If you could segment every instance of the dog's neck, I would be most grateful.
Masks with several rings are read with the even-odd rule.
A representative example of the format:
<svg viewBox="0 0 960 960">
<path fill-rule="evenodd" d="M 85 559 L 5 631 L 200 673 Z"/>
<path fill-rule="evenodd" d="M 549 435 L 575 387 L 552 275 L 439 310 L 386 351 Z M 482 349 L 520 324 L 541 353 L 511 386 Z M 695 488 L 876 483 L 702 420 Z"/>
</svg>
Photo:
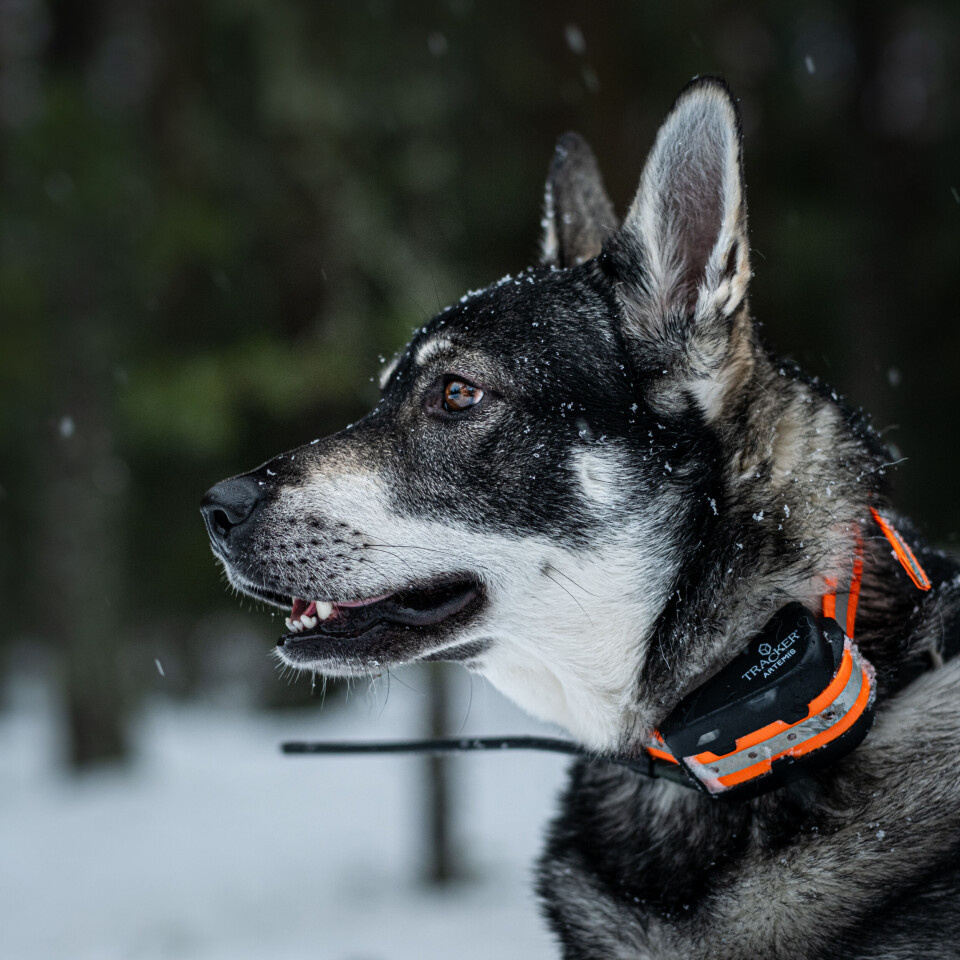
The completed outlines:
<svg viewBox="0 0 960 960">
<path fill-rule="evenodd" d="M 870 510 L 885 503 L 884 450 L 875 433 L 836 404 L 836 398 L 815 381 L 758 357 L 752 390 L 769 391 L 771 378 L 789 375 L 793 397 L 781 410 L 775 430 L 764 432 L 747 417 L 732 421 L 728 429 L 742 434 L 732 446 L 752 452 L 740 463 L 723 465 L 716 476 L 719 504 L 705 517 L 703 538 L 688 552 L 669 599 L 648 636 L 636 687 L 635 707 L 625 719 L 618 752 L 636 752 L 681 699 L 732 660 L 778 608 L 794 600 L 819 613 L 832 585 L 849 580 L 853 562 L 863 559 L 856 641 L 877 671 L 877 695 L 882 701 L 930 666 L 935 633 L 916 629 L 932 609 L 934 598 L 917 592 Z M 920 558 L 936 582 L 949 574 L 949 565 L 933 552 L 923 548 Z M 859 473 L 854 490 L 822 478 L 849 473 L 852 465 Z M 824 452 L 820 436 L 840 436 L 840 446 Z M 920 638 L 907 650 L 906 637 Z"/>
</svg>

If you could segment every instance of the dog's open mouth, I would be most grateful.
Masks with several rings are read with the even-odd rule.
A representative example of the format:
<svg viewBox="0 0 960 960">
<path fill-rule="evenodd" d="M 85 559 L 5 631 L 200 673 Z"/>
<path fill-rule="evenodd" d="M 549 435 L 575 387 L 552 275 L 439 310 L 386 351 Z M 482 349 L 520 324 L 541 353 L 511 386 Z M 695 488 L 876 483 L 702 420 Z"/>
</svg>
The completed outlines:
<svg viewBox="0 0 960 960">
<path fill-rule="evenodd" d="M 446 580 L 425 586 L 412 587 L 393 593 L 359 600 L 343 601 L 293 599 L 291 612 L 286 621 L 288 633 L 281 638 L 278 645 L 284 647 L 294 646 L 308 640 L 342 640 L 358 639 L 378 627 L 391 625 L 402 628 L 421 628 L 435 626 L 463 611 L 480 596 L 480 586 L 474 581 L 465 577 Z"/>
</svg>

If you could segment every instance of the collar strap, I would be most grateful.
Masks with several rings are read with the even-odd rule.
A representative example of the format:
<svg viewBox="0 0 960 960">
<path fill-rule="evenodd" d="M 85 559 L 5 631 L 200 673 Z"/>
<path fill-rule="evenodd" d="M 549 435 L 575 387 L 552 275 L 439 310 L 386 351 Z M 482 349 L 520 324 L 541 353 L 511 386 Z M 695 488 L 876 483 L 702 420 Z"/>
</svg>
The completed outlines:
<svg viewBox="0 0 960 960">
<path fill-rule="evenodd" d="M 828 577 L 819 615 L 796 602 L 780 609 L 733 662 L 682 700 L 647 743 L 646 751 L 654 761 L 676 764 L 686 773 L 691 784 L 717 799 L 744 799 L 764 793 L 846 754 L 859 745 L 872 724 L 875 695 L 874 670 L 853 641 L 863 569 L 863 542 L 858 532 L 850 576 L 844 584 Z M 909 546 L 884 517 L 871 508 L 871 514 L 913 583 L 921 590 L 930 590 L 930 582 Z"/>
<path fill-rule="evenodd" d="M 872 517 L 879 527 L 881 531 L 890 543 L 894 554 L 916 587 L 923 591 L 929 591 L 932 586 L 931 581 L 919 563 L 910 547 L 887 518 L 871 507 L 870 510 Z"/>
</svg>

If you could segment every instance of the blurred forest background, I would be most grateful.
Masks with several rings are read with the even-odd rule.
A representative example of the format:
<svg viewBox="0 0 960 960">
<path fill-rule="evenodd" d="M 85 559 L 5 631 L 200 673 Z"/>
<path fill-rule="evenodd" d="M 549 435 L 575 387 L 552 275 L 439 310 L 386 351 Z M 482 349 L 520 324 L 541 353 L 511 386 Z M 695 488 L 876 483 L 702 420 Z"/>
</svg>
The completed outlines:
<svg viewBox="0 0 960 960">
<path fill-rule="evenodd" d="M 697 73 L 722 73 L 742 102 L 755 272 L 752 303 L 770 341 L 871 412 L 894 450 L 899 502 L 934 542 L 950 547 L 960 530 L 957 362 L 960 352 L 956 289 L 960 262 L 960 8 L 955 1 L 758 4 L 622 0 L 528 4 L 450 0 L 406 4 L 389 0 L 0 0 L 0 673 L 14 674 L 25 664 L 46 672 L 60 693 L 65 764 L 76 769 L 124 756 L 128 720 L 148 696 L 246 698 L 253 706 L 312 703 L 309 681 L 281 682 L 268 655 L 282 621 L 243 606 L 225 589 L 200 522 L 198 500 L 211 483 L 356 419 L 376 396 L 371 376 L 416 325 L 462 293 L 529 265 L 536 257 L 544 175 L 557 135 L 576 128 L 593 144 L 620 212 L 630 200 L 656 127 L 684 82 Z"/>
</svg>

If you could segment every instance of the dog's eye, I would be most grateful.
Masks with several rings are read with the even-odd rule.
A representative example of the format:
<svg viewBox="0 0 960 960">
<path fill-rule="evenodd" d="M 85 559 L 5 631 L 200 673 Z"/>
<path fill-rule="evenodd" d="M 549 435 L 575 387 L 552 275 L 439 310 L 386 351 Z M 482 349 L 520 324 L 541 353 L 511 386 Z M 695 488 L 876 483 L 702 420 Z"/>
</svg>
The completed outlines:
<svg viewBox="0 0 960 960">
<path fill-rule="evenodd" d="M 485 390 L 467 381 L 454 377 L 450 377 L 435 385 L 425 398 L 425 408 L 427 413 L 442 419 L 459 418 L 468 413 L 479 404 L 485 395 Z"/>
<path fill-rule="evenodd" d="M 484 391 L 472 384 L 461 380 L 450 380 L 445 384 L 444 389 L 443 407 L 448 412 L 462 412 L 478 404 L 484 395 Z"/>
</svg>

